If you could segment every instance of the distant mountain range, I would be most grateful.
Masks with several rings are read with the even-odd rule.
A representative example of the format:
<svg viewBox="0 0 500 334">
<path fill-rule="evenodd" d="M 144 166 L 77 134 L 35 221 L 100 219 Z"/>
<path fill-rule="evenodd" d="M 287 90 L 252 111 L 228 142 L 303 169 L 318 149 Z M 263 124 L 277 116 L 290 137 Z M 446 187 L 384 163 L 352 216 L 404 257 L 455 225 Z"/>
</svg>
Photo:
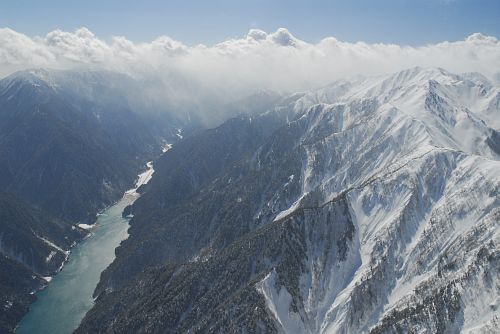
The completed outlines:
<svg viewBox="0 0 500 334">
<path fill-rule="evenodd" d="M 97 301 L 80 326 L 76 333 L 293 333 L 496 332 L 500 329 L 499 308 L 500 136 L 500 88 L 477 73 L 455 75 L 439 68 L 415 68 L 385 76 L 336 82 L 322 89 L 283 98 L 259 115 L 231 119 L 220 126 L 182 140 L 155 162 L 155 174 L 132 209 L 130 236 L 117 250 L 117 260 L 104 272 L 95 294 Z"/>
</svg>

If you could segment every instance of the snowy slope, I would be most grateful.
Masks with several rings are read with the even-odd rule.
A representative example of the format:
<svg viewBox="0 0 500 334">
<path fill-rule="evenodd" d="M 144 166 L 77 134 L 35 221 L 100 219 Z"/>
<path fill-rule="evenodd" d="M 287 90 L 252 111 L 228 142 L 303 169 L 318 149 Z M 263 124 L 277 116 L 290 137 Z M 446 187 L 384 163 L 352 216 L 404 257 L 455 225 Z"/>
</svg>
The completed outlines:
<svg viewBox="0 0 500 334">
<path fill-rule="evenodd" d="M 300 141 L 307 153 L 301 179 L 302 192 L 293 206 L 277 215 L 278 220 L 290 218 L 302 208 L 310 205 L 310 197 L 320 206 L 345 195 L 356 231 L 345 261 L 325 258 L 323 245 L 309 241 L 306 270 L 301 277 L 301 297 L 303 303 L 300 315 L 289 310 L 291 298 L 284 287 L 273 291 L 275 277 L 270 273 L 256 288 L 265 296 L 269 309 L 285 332 L 338 333 L 397 330 L 406 331 L 410 330 L 439 332 L 445 329 L 464 331 L 499 327 L 498 247 L 499 243 L 500 202 L 499 194 L 500 172 L 498 128 L 500 117 L 498 102 L 499 89 L 478 74 L 454 75 L 443 70 L 415 68 L 389 76 L 337 83 L 319 91 L 308 93 L 297 102 L 295 110 L 308 126 Z M 442 306 L 428 305 L 429 300 Z"/>
<path fill-rule="evenodd" d="M 457 75 L 441 69 L 414 68 L 386 76 L 339 81 L 316 91 L 295 94 L 285 99 L 273 110 L 258 117 L 230 121 L 207 134 L 181 141 L 156 164 L 150 186 L 136 206 L 130 236 L 100 284 L 99 300 L 83 321 L 78 333 L 133 331 L 159 333 L 172 332 L 205 333 L 416 333 L 495 332 L 500 331 L 499 296 L 500 149 L 498 87 L 477 73 Z M 218 160 L 228 155 L 227 143 L 235 143 L 231 164 L 223 164 Z M 192 157 L 198 160 L 183 168 L 188 175 L 174 171 L 174 167 Z M 256 130 L 273 123 L 264 136 Z M 183 198 L 173 196 L 187 190 L 189 195 Z"/>
</svg>

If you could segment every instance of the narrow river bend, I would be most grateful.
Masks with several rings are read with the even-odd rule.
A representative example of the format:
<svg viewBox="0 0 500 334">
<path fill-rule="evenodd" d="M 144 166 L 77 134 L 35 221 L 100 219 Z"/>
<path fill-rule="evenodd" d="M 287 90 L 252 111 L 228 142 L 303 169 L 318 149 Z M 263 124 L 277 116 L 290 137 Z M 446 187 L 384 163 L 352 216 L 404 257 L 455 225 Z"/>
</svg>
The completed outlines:
<svg viewBox="0 0 500 334">
<path fill-rule="evenodd" d="M 150 161 L 145 172 L 140 174 L 135 188 L 126 192 L 121 200 L 98 216 L 95 227 L 88 238 L 81 242 L 72 249 L 69 259 L 60 273 L 53 278 L 48 287 L 37 293 L 37 301 L 31 305 L 29 311 L 19 324 L 16 333 L 21 334 L 35 333 L 42 334 L 65 334 L 70 333 L 76 329 L 88 310 L 92 307 L 94 302 L 92 296 L 95 288 L 100 278 L 101 273 L 115 258 L 115 250 L 123 240 L 128 237 L 128 219 L 122 218 L 122 211 L 128 205 L 133 203 L 140 195 L 135 191 L 139 186 L 148 182 L 154 171 Z"/>
</svg>

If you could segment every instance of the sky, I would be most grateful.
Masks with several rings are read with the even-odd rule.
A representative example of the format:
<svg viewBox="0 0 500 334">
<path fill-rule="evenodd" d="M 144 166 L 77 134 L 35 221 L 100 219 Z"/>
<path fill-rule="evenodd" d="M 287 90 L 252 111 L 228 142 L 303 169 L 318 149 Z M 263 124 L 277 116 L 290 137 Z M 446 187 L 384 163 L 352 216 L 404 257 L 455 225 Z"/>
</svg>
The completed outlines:
<svg viewBox="0 0 500 334">
<path fill-rule="evenodd" d="M 155 94 L 179 105 L 196 103 L 204 108 L 209 100 L 217 104 L 235 101 L 260 91 L 267 90 L 285 94 L 319 88 L 338 80 L 358 76 L 384 75 L 414 67 L 439 67 L 454 73 L 479 72 L 495 82 L 500 82 L 499 0 L 452 0 L 292 1 L 271 0 L 239 1 L 216 0 L 194 1 L 143 1 L 120 0 L 52 1 L 0 0 L 0 78 L 21 70 L 40 68 L 71 70 L 109 70 L 124 73 L 144 82 L 151 82 Z"/>
<path fill-rule="evenodd" d="M 1 0 L 0 5 L 0 27 L 7 27 L 30 36 L 42 36 L 55 29 L 71 31 L 84 26 L 104 40 L 109 40 L 114 36 L 125 36 L 133 42 L 150 41 L 161 35 L 165 35 L 189 45 L 203 44 L 210 45 L 246 34 L 250 28 L 258 28 L 267 31 L 273 31 L 284 26 L 297 37 L 308 42 L 315 43 L 326 37 L 332 36 L 343 41 L 377 43 L 391 43 L 416 46 L 445 41 L 461 40 L 475 32 L 500 37 L 500 0 L 332 0 L 250 0 L 246 1 L 230 0 L 185 0 L 181 1 L 149 0 L 87 0 L 83 1 L 53 0 L 44 1 L 34 0 Z"/>
</svg>

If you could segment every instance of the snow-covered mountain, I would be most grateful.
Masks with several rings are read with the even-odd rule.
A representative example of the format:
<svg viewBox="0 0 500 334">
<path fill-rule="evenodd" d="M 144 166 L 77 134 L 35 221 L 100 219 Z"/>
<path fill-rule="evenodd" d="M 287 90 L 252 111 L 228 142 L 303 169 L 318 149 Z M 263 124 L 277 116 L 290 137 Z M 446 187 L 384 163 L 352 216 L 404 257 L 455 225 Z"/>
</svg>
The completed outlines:
<svg viewBox="0 0 500 334">
<path fill-rule="evenodd" d="M 497 333 L 500 329 L 499 291 L 500 157 L 500 88 L 476 72 L 457 75 L 441 69 L 414 68 L 387 76 L 340 81 L 317 91 L 291 95 L 272 110 L 257 117 L 234 119 L 218 128 L 177 143 L 155 165 L 155 174 L 134 207 L 129 239 L 118 249 L 116 261 L 102 276 L 96 305 L 87 315 L 77 332 L 180 332 L 199 333 L 242 332 L 315 333 L 472 332 Z M 176 167 L 189 156 L 189 163 Z"/>
<path fill-rule="evenodd" d="M 300 177 L 302 190 L 298 199 L 290 208 L 278 214 L 277 219 L 290 220 L 314 198 L 314 205 L 321 207 L 344 199 L 348 212 L 344 214 L 352 221 L 354 231 L 349 254 L 343 262 L 325 252 L 325 245 L 319 240 L 309 240 L 305 272 L 300 277 L 300 293 L 298 299 L 303 301 L 299 314 L 290 313 L 287 305 L 282 305 L 286 291 L 272 284 L 275 275 L 273 271 L 259 284 L 268 306 L 287 332 L 343 332 L 426 331 L 434 332 L 499 328 L 498 252 L 500 213 L 500 149 L 499 130 L 500 112 L 498 101 L 500 90 L 479 74 L 454 75 L 443 70 L 415 68 L 385 77 L 365 79 L 351 83 L 338 83 L 298 99 L 295 109 L 308 127 L 301 140 L 307 156 Z"/>
</svg>

